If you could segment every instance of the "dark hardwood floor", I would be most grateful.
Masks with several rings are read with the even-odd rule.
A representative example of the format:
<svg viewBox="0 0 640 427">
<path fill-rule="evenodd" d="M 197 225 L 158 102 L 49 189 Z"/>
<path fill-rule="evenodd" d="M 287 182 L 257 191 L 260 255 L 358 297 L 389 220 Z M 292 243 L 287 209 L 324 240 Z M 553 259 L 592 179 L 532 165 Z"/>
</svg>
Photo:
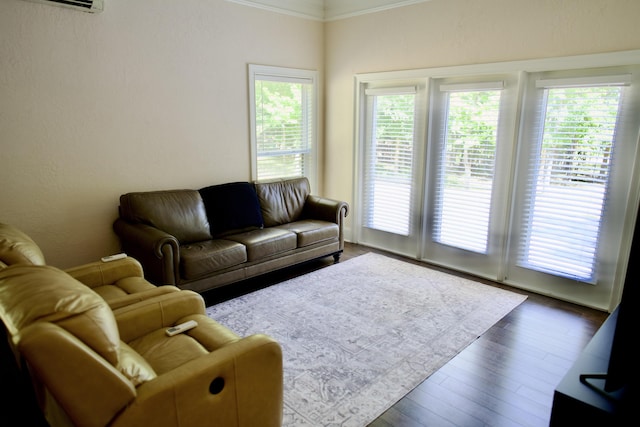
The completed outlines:
<svg viewBox="0 0 640 427">
<path fill-rule="evenodd" d="M 528 295 L 527 300 L 510 313 L 483 335 L 373 422 L 369 427 L 456 426 L 468 427 L 481 426 L 548 426 L 551 412 L 553 391 L 573 362 L 606 318 L 607 313 L 579 306 L 485 281 L 479 281 Z M 234 297 L 333 264 L 333 259 L 329 257 L 203 294 L 208 305 Z M 368 252 L 376 252 L 421 265 L 425 264 L 374 249 L 347 243 L 341 261 L 347 260 Z M 17 406 L 10 407 L 6 403 L 0 410 L 6 417 L 15 412 Z M 0 416 L 0 425 L 31 425 L 27 424 L 4 424 Z M 26 409 L 33 415 L 32 408 Z"/>
<path fill-rule="evenodd" d="M 483 335 L 373 422 L 369 427 L 406 426 L 510 426 L 549 426 L 554 389 L 609 314 L 607 313 L 482 280 L 478 281 L 528 295 L 527 300 L 506 316 Z M 348 245 L 345 258 L 371 249 Z"/>
</svg>

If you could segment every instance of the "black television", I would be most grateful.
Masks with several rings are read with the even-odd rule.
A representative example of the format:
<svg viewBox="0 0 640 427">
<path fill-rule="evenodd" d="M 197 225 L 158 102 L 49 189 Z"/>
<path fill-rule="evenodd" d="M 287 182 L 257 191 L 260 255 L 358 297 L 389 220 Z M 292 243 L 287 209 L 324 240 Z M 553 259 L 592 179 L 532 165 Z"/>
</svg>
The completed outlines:
<svg viewBox="0 0 640 427">
<path fill-rule="evenodd" d="M 606 372 L 602 373 L 587 373 L 580 375 L 580 381 L 611 399 L 621 403 L 623 408 L 629 403 L 636 401 L 637 393 L 638 364 L 637 339 L 640 331 L 638 330 L 640 315 L 640 297 L 638 293 L 638 277 L 640 273 L 640 214 L 636 220 L 621 300 L 611 316 L 617 315 Z"/>
</svg>

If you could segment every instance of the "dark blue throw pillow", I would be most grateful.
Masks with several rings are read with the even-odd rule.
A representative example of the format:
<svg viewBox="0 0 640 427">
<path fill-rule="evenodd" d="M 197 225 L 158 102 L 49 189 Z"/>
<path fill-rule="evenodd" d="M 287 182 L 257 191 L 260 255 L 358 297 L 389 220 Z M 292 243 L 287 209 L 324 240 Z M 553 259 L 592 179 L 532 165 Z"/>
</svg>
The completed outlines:
<svg viewBox="0 0 640 427">
<path fill-rule="evenodd" d="M 263 227 L 263 220 L 257 195 L 253 184 L 246 182 L 234 182 L 206 187 L 199 190 L 204 203 L 208 218 L 211 232 L 213 236 L 221 235 L 233 230 L 240 230 Z"/>
</svg>

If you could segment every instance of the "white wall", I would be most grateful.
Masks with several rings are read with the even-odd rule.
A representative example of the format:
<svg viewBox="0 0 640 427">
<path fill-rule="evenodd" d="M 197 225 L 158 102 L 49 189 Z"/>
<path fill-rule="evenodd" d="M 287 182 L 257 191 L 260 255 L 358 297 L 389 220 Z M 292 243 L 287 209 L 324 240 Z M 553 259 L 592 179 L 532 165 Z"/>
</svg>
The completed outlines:
<svg viewBox="0 0 640 427">
<path fill-rule="evenodd" d="M 154 189 L 191 188 L 235 180 L 250 180 L 248 110 L 246 66 L 250 63 L 320 70 L 320 80 L 326 78 L 320 123 L 324 172 L 319 194 L 352 202 L 353 128 L 353 85 L 355 73 L 421 68 L 640 49 L 640 0 L 438 0 L 327 23 L 274 13 L 221 0 L 105 0 L 105 11 L 95 15 L 19 0 L 1 0 L 0 9 L 0 222 L 16 225 L 37 240 L 50 264 L 65 268 L 118 251 L 118 243 L 110 225 L 117 215 L 118 196 L 124 192 Z"/>
<path fill-rule="evenodd" d="M 326 98 L 325 131 L 326 175 L 324 185 L 326 195 L 352 202 L 354 138 L 354 74 L 362 73 L 428 68 L 631 50 L 640 48 L 640 0 L 432 0 L 424 3 L 327 23 L 325 27 L 325 52 Z"/>
<path fill-rule="evenodd" d="M 193 188 L 230 181 L 250 179 L 249 124 L 247 63 L 323 70 L 323 23 L 279 14 L 218 0 L 105 0 L 104 12 L 93 14 L 19 0 L 1 0 L 0 5 L 0 222 L 12 224 L 26 232 L 40 245 L 49 264 L 63 268 L 94 260 L 120 249 L 111 225 L 117 214 L 119 194 L 154 189 Z"/>
</svg>

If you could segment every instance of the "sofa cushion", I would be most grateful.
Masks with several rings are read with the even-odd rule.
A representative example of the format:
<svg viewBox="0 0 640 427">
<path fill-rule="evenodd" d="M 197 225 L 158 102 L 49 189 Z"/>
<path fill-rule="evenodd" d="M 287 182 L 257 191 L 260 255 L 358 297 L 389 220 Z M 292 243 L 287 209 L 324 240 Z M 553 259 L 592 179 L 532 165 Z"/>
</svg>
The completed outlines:
<svg viewBox="0 0 640 427">
<path fill-rule="evenodd" d="M 317 220 L 303 220 L 281 225 L 276 227 L 296 233 L 297 237 L 297 247 L 303 247 L 324 241 L 331 240 L 337 240 L 339 237 L 339 228 L 337 224 L 325 221 Z"/>
<path fill-rule="evenodd" d="M 256 182 L 255 187 L 262 213 L 265 228 L 288 223 L 300 219 L 307 197 L 310 193 L 310 187 L 307 178 L 301 178 L 264 182 Z"/>
<path fill-rule="evenodd" d="M 148 224 L 176 237 L 181 244 L 210 239 L 211 237 L 206 211 L 200 193 L 196 190 L 168 190 L 164 191 L 139 192 L 123 194 L 120 198 L 120 216 L 130 222 Z"/>
<path fill-rule="evenodd" d="M 297 244 L 297 239 L 296 234 L 287 230 L 276 228 L 266 228 L 237 234 L 225 237 L 225 239 L 232 240 L 242 244 L 246 247 L 248 261 L 254 261 L 284 252 L 295 249 Z"/>
<path fill-rule="evenodd" d="M 234 230 L 245 230 L 251 228 L 263 228 L 263 220 L 257 196 L 253 185 L 247 182 L 234 182 L 206 187 L 199 190 L 206 210 L 212 236 L 219 236 Z"/>
<path fill-rule="evenodd" d="M 44 265 L 45 261 L 44 256 L 39 247 L 29 236 L 12 226 L 0 223 L 0 262 L 6 266 L 16 264 L 23 264 Z"/>
<path fill-rule="evenodd" d="M 247 261 L 247 254 L 245 246 L 237 242 L 228 240 L 218 239 L 215 239 L 181 246 L 181 254 L 180 265 L 182 278 L 186 280 L 197 278 L 210 273 L 240 264 Z"/>
</svg>

